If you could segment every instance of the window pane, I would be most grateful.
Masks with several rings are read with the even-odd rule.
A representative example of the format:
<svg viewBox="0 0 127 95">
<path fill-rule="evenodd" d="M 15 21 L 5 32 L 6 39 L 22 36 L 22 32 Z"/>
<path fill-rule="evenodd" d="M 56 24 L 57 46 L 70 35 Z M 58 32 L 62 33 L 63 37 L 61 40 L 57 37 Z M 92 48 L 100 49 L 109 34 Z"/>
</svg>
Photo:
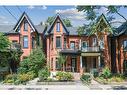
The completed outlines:
<svg viewBox="0 0 127 95">
<path fill-rule="evenodd" d="M 23 40 L 24 43 L 23 44 L 24 48 L 28 48 L 28 37 L 26 35 Z"/>
<path fill-rule="evenodd" d="M 127 49 L 127 40 L 125 40 L 124 43 L 123 47 L 125 48 L 123 49 Z"/>
<path fill-rule="evenodd" d="M 61 46 L 61 38 L 60 37 L 56 37 L 56 48 L 60 48 Z"/>
<path fill-rule="evenodd" d="M 84 48 L 88 47 L 88 42 L 85 42 L 85 40 L 82 44 L 83 49 Z"/>
<path fill-rule="evenodd" d="M 35 40 L 32 36 L 32 48 L 36 47 L 35 46 Z"/>
<path fill-rule="evenodd" d="M 25 19 L 24 24 L 24 31 L 27 31 L 28 29 L 28 23 Z"/>
<path fill-rule="evenodd" d="M 103 49 L 104 49 L 104 41 L 103 37 L 101 37 L 100 42 L 100 48 Z"/>
<path fill-rule="evenodd" d="M 58 33 L 60 30 L 60 22 L 57 22 L 56 29 Z"/>
<path fill-rule="evenodd" d="M 75 49 L 75 42 L 71 42 L 70 44 L 70 48 L 73 49 Z"/>
<path fill-rule="evenodd" d="M 97 44 L 97 39 L 95 38 L 93 38 L 93 46 L 96 46 Z"/>
</svg>

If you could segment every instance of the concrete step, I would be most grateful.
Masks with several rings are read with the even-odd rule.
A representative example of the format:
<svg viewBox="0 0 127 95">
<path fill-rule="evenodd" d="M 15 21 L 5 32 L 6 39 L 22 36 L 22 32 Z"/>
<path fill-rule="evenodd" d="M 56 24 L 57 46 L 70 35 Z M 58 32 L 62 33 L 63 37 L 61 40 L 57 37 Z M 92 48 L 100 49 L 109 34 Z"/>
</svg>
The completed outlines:
<svg viewBox="0 0 127 95">
<path fill-rule="evenodd" d="M 80 80 L 81 75 L 79 74 L 81 73 L 73 73 L 74 79 L 75 80 Z"/>
</svg>

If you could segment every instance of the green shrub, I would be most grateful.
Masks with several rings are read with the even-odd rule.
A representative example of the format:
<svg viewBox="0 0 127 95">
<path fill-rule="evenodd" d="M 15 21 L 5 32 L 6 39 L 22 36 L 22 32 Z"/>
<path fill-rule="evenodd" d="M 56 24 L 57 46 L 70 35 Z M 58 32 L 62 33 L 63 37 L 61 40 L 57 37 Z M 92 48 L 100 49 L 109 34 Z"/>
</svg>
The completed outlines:
<svg viewBox="0 0 127 95">
<path fill-rule="evenodd" d="M 18 74 L 17 77 L 18 80 L 16 82 L 24 84 L 25 83 L 28 81 L 32 80 L 34 78 L 34 74 L 31 73 L 30 75 L 30 72 L 29 72 L 25 74 Z"/>
<path fill-rule="evenodd" d="M 56 73 L 56 79 L 58 79 L 60 81 L 71 81 L 73 79 L 73 75 L 71 73 L 67 72 L 64 72 L 60 71 Z"/>
<path fill-rule="evenodd" d="M 87 73 L 84 73 L 81 77 L 80 79 L 84 82 L 89 83 L 91 83 L 92 78 L 91 74 Z"/>
<path fill-rule="evenodd" d="M 16 79 L 17 81 L 17 75 L 15 74 L 10 74 L 6 76 L 4 81 L 2 82 L 5 83 L 14 83 L 15 81 Z"/>
<path fill-rule="evenodd" d="M 45 56 L 41 48 L 37 47 L 39 48 L 34 49 L 30 55 L 31 56 L 29 56 L 21 62 L 20 61 L 20 66 L 18 70 L 18 73 L 22 73 L 21 74 L 29 72 L 34 72 L 36 77 L 37 76 L 38 76 L 39 69 L 40 71 L 42 69 L 47 65 L 45 64 L 46 60 Z"/>
<path fill-rule="evenodd" d="M 30 59 L 28 58 L 25 59 L 20 62 L 20 67 L 18 69 L 18 73 L 22 74 L 25 73 L 29 72 L 29 69 Z"/>
<path fill-rule="evenodd" d="M 50 75 L 50 72 L 48 68 L 47 67 L 39 71 L 38 76 L 39 76 L 39 80 L 42 81 L 47 80 Z"/>
<path fill-rule="evenodd" d="M 92 69 L 91 72 L 95 78 L 99 76 L 99 73 L 97 69 Z"/>
<path fill-rule="evenodd" d="M 124 79 L 120 77 L 116 77 L 114 76 L 109 80 L 112 82 L 123 82 L 124 80 Z"/>
<path fill-rule="evenodd" d="M 102 75 L 100 75 L 106 79 L 111 77 L 111 72 L 108 67 L 105 67 L 102 71 Z"/>
</svg>

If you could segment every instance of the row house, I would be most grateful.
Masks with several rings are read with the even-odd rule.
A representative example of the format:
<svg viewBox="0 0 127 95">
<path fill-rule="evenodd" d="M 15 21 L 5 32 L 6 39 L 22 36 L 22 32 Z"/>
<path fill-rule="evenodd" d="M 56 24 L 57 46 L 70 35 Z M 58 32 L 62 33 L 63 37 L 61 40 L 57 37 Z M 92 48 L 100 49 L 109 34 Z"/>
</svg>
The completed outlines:
<svg viewBox="0 0 127 95">
<path fill-rule="evenodd" d="M 98 45 L 98 40 L 96 36 L 97 35 L 93 35 L 89 36 L 90 31 L 88 31 L 82 35 L 80 36 L 78 35 L 77 28 L 75 27 L 66 27 L 60 16 L 61 15 L 57 15 L 54 20 L 52 24 L 48 28 L 45 34 L 46 38 L 47 54 L 47 62 L 49 65 L 52 71 L 56 71 L 59 70 L 59 65 L 58 60 L 59 54 L 66 56 L 65 70 L 67 71 L 74 72 L 82 73 L 83 72 L 89 72 L 94 69 L 98 69 L 105 66 L 105 63 L 110 67 L 111 62 L 108 60 L 110 60 L 110 56 L 109 41 L 108 42 L 110 34 L 108 34 L 104 31 L 101 35 L 101 39 L 100 44 L 101 46 Z M 110 27 L 110 26 L 106 19 L 102 14 L 101 17 L 99 19 L 97 24 L 100 25 L 100 22 L 102 25 L 102 21 L 104 24 L 104 28 L 106 27 Z M 103 62 L 106 60 L 108 62 Z M 104 57 L 105 56 L 107 57 Z M 102 59 L 104 60 L 101 60 Z"/>
<path fill-rule="evenodd" d="M 89 35 L 92 31 L 87 31 L 82 34 L 83 35 L 78 35 L 77 29 L 79 28 L 75 27 L 68 27 L 64 24 L 63 20 L 59 14 L 56 15 L 52 24 L 48 26 L 46 25 L 34 25 L 31 20 L 25 12 L 24 12 L 16 24 L 16 25 L 12 26 L 8 25 L 0 25 L 0 32 L 2 32 L 6 34 L 11 42 L 20 44 L 23 52 L 21 59 L 22 60 L 28 56 L 32 50 L 38 46 L 44 47 L 43 48 L 44 53 L 45 51 L 47 61 L 47 65 L 49 66 L 51 71 L 55 72 L 60 70 L 58 60 L 58 58 L 60 54 L 65 56 L 66 60 L 65 65 L 65 71 L 72 72 L 80 73 L 87 72 L 91 72 L 92 70 L 96 70 L 101 71 L 103 67 L 108 66 L 114 74 L 115 73 L 122 73 L 126 72 L 127 65 L 127 52 L 126 54 L 127 46 L 127 23 L 124 23 L 120 26 L 117 29 L 113 30 L 103 14 L 97 19 L 96 24 L 97 29 L 99 34 L 99 36 L 95 34 Z M 108 26 L 108 29 L 109 27 L 111 31 L 106 30 Z"/>
</svg>

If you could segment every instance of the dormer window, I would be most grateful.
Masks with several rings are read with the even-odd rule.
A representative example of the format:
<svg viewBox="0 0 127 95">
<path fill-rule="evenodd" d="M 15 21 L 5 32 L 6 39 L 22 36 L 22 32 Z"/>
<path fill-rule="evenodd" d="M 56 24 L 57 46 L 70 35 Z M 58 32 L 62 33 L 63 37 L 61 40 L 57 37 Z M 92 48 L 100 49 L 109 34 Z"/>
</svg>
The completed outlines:
<svg viewBox="0 0 127 95">
<path fill-rule="evenodd" d="M 104 38 L 102 36 L 100 39 L 100 49 L 104 49 Z"/>
<path fill-rule="evenodd" d="M 127 50 L 127 40 L 124 40 L 123 45 L 124 50 Z"/>
<path fill-rule="evenodd" d="M 97 44 L 97 38 L 93 38 L 93 44 L 91 45 L 96 46 Z"/>
<path fill-rule="evenodd" d="M 56 27 L 56 31 L 59 32 L 60 32 L 60 22 L 57 22 Z"/>
<path fill-rule="evenodd" d="M 24 22 L 24 31 L 28 31 L 28 23 L 26 19 Z"/>
</svg>

